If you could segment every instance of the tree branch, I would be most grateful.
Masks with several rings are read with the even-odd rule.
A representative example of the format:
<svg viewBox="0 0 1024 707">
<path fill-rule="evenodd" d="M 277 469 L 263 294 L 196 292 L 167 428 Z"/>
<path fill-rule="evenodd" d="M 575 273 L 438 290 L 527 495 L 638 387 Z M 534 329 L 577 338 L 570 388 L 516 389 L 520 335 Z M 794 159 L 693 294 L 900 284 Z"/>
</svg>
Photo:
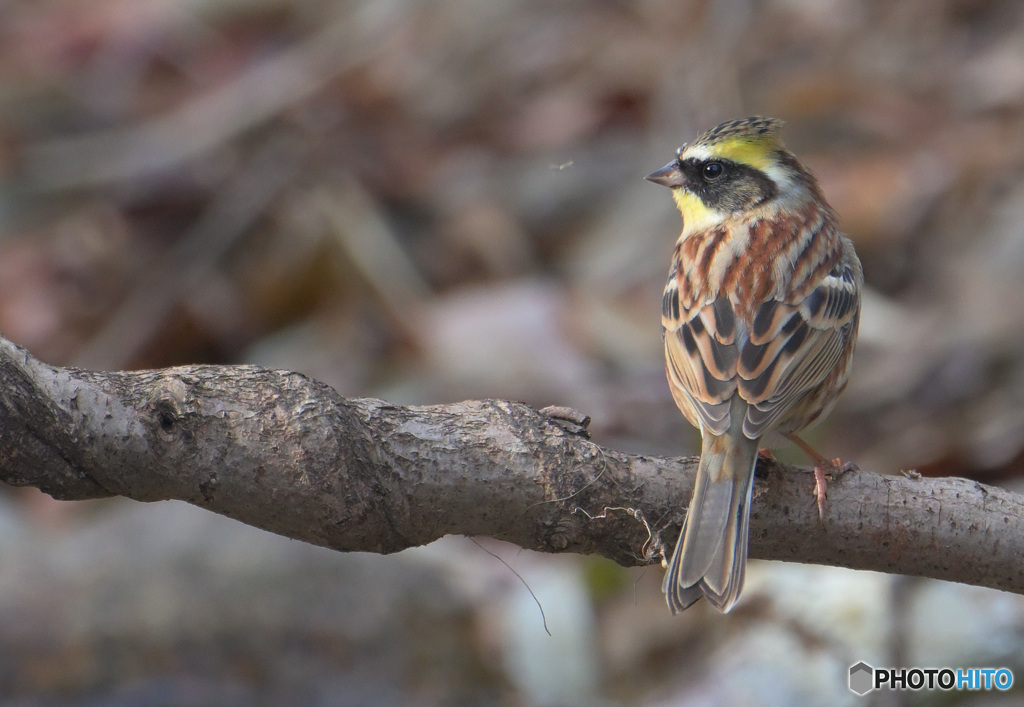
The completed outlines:
<svg viewBox="0 0 1024 707">
<path fill-rule="evenodd" d="M 37 487 L 61 500 L 120 495 L 140 501 L 178 499 L 283 535 L 340 550 L 388 553 L 430 542 L 447 534 L 486 535 L 539 551 L 600 554 L 626 566 L 655 562 L 674 544 L 693 483 L 695 460 L 630 455 L 602 448 L 552 415 L 506 401 L 471 401 L 450 405 L 403 407 L 372 399 L 344 399 L 329 387 L 300 374 L 245 366 L 195 366 L 140 372 L 95 372 L 48 366 L 8 341 L 0 340 L 0 482 Z M 929 479 L 850 472 L 831 482 L 824 527 L 813 504 L 813 476 L 805 471 L 762 459 L 755 488 L 750 541 L 751 557 L 824 564 L 945 579 L 1024 593 L 1024 499 L 1007 491 L 961 479 Z"/>
</svg>

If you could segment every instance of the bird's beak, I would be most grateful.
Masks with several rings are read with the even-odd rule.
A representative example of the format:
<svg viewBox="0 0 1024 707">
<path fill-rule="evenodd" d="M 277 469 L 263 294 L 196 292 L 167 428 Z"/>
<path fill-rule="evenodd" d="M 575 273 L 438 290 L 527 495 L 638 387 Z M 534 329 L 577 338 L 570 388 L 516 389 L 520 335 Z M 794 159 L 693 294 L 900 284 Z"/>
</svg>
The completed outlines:
<svg viewBox="0 0 1024 707">
<path fill-rule="evenodd" d="M 660 185 L 671 188 L 684 186 L 685 183 L 684 176 L 679 168 L 679 162 L 674 160 L 658 170 L 646 176 L 645 179 Z"/>
</svg>

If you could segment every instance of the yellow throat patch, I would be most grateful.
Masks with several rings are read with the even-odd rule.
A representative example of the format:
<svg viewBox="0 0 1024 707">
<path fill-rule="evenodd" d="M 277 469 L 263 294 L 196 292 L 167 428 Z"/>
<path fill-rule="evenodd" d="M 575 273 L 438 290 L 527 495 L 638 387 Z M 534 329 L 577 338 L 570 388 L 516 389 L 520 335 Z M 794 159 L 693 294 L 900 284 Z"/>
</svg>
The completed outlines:
<svg viewBox="0 0 1024 707">
<path fill-rule="evenodd" d="M 683 217 L 683 235 L 687 236 L 695 232 L 704 230 L 722 222 L 726 216 L 723 212 L 707 207 L 698 196 L 684 189 L 677 188 L 672 190 L 674 200 Z"/>
</svg>

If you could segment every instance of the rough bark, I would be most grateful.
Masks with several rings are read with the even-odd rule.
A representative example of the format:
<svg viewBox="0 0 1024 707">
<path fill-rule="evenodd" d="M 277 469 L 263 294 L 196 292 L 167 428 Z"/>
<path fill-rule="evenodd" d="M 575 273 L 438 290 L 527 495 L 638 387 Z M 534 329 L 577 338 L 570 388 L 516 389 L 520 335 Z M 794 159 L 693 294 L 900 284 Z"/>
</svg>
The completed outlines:
<svg viewBox="0 0 1024 707">
<path fill-rule="evenodd" d="M 194 366 L 140 372 L 96 372 L 48 366 L 15 345 L 0 338 L 0 482 L 36 487 L 59 499 L 84 499 L 120 495 L 140 501 L 178 499 L 286 536 L 345 551 L 393 552 L 452 534 L 487 535 L 540 551 L 594 553 L 628 566 L 656 562 L 674 545 L 692 488 L 695 458 L 672 459 L 624 454 L 591 443 L 582 424 L 565 410 L 537 411 L 523 404 L 492 400 L 407 408 L 372 399 L 344 399 L 329 387 L 297 373 L 246 366 Z M 755 490 L 750 543 L 751 557 L 825 564 L 952 580 L 1024 593 L 1024 499 L 1008 491 L 961 479 L 925 479 L 852 471 L 831 482 L 823 525 L 813 503 L 813 477 L 808 471 L 762 459 Z"/>
</svg>

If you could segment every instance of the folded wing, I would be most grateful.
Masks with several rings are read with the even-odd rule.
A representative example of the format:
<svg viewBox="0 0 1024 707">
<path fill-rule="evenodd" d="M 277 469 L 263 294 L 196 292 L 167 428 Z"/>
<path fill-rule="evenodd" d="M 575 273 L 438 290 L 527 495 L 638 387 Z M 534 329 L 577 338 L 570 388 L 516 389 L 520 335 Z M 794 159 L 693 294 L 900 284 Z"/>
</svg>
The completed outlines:
<svg viewBox="0 0 1024 707">
<path fill-rule="evenodd" d="M 730 426 L 730 403 L 736 391 L 748 404 L 743 430 L 746 437 L 757 440 L 778 424 L 801 398 L 824 382 L 844 356 L 849 338 L 855 334 L 859 312 L 860 268 L 844 257 L 822 278 L 820 283 L 799 301 L 786 302 L 771 298 L 756 308 L 749 322 L 736 316 L 737 304 L 722 295 L 696 302 L 688 308 L 681 303 L 677 288 L 671 280 L 665 292 L 663 315 L 667 368 L 672 385 L 683 392 L 705 431 L 721 436 Z"/>
</svg>

